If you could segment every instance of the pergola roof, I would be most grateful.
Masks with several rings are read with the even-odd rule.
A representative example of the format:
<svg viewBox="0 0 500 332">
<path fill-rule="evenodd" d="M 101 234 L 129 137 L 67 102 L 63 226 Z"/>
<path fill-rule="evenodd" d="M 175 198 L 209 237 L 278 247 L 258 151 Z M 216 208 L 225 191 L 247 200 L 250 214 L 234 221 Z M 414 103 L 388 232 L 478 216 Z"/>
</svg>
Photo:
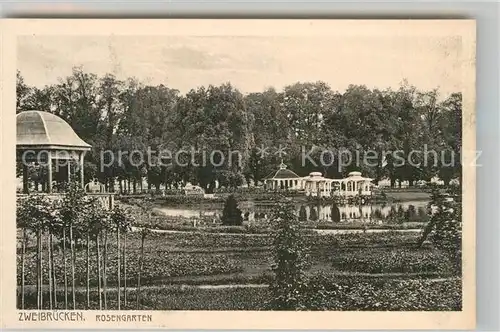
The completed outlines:
<svg viewBox="0 0 500 332">
<path fill-rule="evenodd" d="M 371 181 L 374 179 L 368 178 L 361 176 L 361 172 L 355 171 L 349 173 L 347 178 L 343 180 L 358 181 Z"/>
<path fill-rule="evenodd" d="M 323 176 L 321 172 L 311 172 L 309 175 L 309 176 L 303 178 L 305 181 L 310 182 L 332 182 L 335 180 L 324 177 Z"/>
<path fill-rule="evenodd" d="M 17 148 L 21 149 L 25 148 L 32 149 L 63 150 L 81 150 L 86 151 L 91 149 L 91 145 L 83 141 L 74 131 L 68 123 L 56 115 L 42 111 L 33 110 L 19 113 L 16 116 L 17 138 Z"/>
</svg>

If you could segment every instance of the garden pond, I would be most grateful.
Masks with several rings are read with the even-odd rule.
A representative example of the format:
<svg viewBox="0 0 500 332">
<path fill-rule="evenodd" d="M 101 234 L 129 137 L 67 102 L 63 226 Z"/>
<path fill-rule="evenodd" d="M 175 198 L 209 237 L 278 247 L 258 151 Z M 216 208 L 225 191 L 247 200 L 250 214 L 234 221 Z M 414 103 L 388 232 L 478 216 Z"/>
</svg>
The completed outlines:
<svg viewBox="0 0 500 332">
<path fill-rule="evenodd" d="M 395 219 L 403 219 L 415 221 L 425 221 L 427 217 L 427 201 L 408 201 L 395 203 L 355 205 L 328 203 L 299 203 L 295 204 L 296 212 L 302 220 L 315 221 L 351 222 L 360 221 L 365 221 L 369 222 L 378 221 L 389 221 Z M 222 215 L 223 205 L 197 206 L 176 206 L 174 207 L 161 205 L 155 208 L 156 211 L 166 216 L 188 218 L 211 217 L 217 218 Z M 239 206 L 242 212 L 245 221 L 253 221 L 261 219 L 269 219 L 276 204 L 250 201 L 240 201 Z"/>
</svg>

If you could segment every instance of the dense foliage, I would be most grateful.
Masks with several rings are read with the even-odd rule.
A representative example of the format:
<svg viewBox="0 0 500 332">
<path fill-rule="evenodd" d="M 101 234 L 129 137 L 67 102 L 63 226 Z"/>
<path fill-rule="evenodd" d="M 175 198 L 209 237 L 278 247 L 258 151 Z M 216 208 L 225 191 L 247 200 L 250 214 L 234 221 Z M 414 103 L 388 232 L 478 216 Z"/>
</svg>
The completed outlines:
<svg viewBox="0 0 500 332">
<path fill-rule="evenodd" d="M 70 76 L 60 78 L 60 83 L 43 87 L 31 87 L 26 84 L 21 73 L 17 74 L 17 111 L 37 109 L 54 113 L 68 122 L 82 138 L 93 146 L 92 152 L 88 155 L 85 168 L 86 181 L 97 178 L 113 190 L 117 180 L 121 192 L 136 192 L 143 189 L 143 177 L 147 180 L 148 189 L 162 185 L 172 189 L 187 181 L 199 185 L 208 192 L 213 192 L 216 179 L 223 186 L 232 190 L 244 183 L 258 183 L 275 168 L 281 159 L 301 177 L 312 171 L 320 171 L 331 177 L 345 176 L 355 166 L 339 168 L 337 159 L 327 166 L 317 166 L 309 160 L 303 165 L 300 155 L 302 146 L 316 164 L 320 159 L 322 151 L 347 149 L 362 156 L 367 151 L 378 151 L 379 159 L 360 166 L 363 173 L 376 180 L 387 177 L 395 184 L 396 180 L 407 181 L 428 180 L 436 174 L 447 183 L 461 174 L 460 158 L 462 97 L 460 92 L 441 97 L 438 90 L 420 91 L 405 82 L 396 90 L 369 89 L 365 86 L 351 85 L 344 92 L 333 91 L 323 82 L 290 84 L 281 91 L 269 89 L 244 95 L 229 83 L 218 86 L 199 87 L 181 95 L 174 87 L 146 85 L 134 79 L 120 80 L 110 74 L 100 77 L 76 67 Z M 174 153 L 184 148 L 188 151 L 223 151 L 214 164 L 224 159 L 220 166 L 202 165 L 203 155 L 199 152 L 191 160 L 189 155 L 184 156 L 188 165 L 183 167 L 175 163 L 158 163 L 164 156 L 157 151 L 168 149 Z M 118 159 L 118 151 L 141 151 L 145 157 L 149 147 L 151 151 L 151 164 L 138 163 L 139 156 L 128 154 Z M 412 158 L 414 167 L 390 155 L 386 159 L 381 154 L 396 151 L 405 160 Z M 428 155 L 428 165 L 415 166 L 424 161 L 424 153 L 410 155 L 412 150 L 421 151 L 436 151 Z M 35 182 L 39 180 L 44 170 L 32 168 L 29 177 Z M 105 149 L 115 153 L 115 162 L 110 163 L 110 155 L 101 160 L 100 155 Z M 286 155 L 275 155 L 280 144 L 286 148 Z M 262 155 L 261 147 L 268 147 L 267 154 Z M 231 155 L 231 151 L 240 151 L 239 156 Z"/>
</svg>

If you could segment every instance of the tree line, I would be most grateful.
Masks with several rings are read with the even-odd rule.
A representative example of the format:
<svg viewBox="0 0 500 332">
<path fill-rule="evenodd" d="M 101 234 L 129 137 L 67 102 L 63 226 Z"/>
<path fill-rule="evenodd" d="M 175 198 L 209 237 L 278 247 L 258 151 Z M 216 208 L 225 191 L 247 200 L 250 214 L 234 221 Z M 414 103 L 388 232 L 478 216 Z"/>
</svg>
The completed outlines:
<svg viewBox="0 0 500 332">
<path fill-rule="evenodd" d="M 81 68 L 74 68 L 71 75 L 59 79 L 58 83 L 39 88 L 26 85 L 21 72 L 17 72 L 17 112 L 36 109 L 51 112 L 66 120 L 80 137 L 93 146 L 85 162 L 85 181 L 96 178 L 113 191 L 117 182 L 120 191 L 133 192 L 142 189 L 142 179 L 146 178 L 148 188 L 176 188 L 186 182 L 200 185 L 208 192 L 212 192 L 216 182 L 225 187 L 237 187 L 244 183 L 259 184 L 282 160 L 297 174 L 304 176 L 313 171 L 319 171 L 327 176 L 335 178 L 346 176 L 351 170 L 359 170 L 376 181 L 387 177 L 394 186 L 397 181 L 407 181 L 412 185 L 419 180 L 429 180 L 436 175 L 448 184 L 452 179 L 461 177 L 460 153 L 461 147 L 462 97 L 460 92 L 441 97 L 438 89 L 422 91 L 404 81 L 398 89 L 370 89 L 362 85 L 351 85 L 343 92 L 334 91 L 324 82 L 300 82 L 287 86 L 281 91 L 269 88 L 262 92 L 244 94 L 229 83 L 218 86 L 197 87 L 184 94 L 173 88 L 162 84 L 155 86 L 147 85 L 134 78 L 120 80 L 111 74 L 100 76 L 85 71 Z M 220 166 L 202 162 L 203 155 L 197 153 L 192 161 L 186 156 L 187 167 L 173 163 L 161 164 L 157 162 L 163 156 L 153 154 L 151 163 L 138 164 L 133 156 L 109 159 L 101 158 L 101 151 L 143 151 L 146 156 L 148 148 L 152 151 L 160 151 L 165 148 L 171 151 L 188 150 L 222 151 L 227 161 L 229 151 L 241 151 L 241 158 L 231 164 L 225 163 Z M 334 159 L 327 165 L 320 163 L 325 148 L 342 148 L 363 153 L 370 151 L 380 152 L 378 160 L 367 165 L 363 163 L 339 167 L 339 159 Z M 397 151 L 407 161 L 411 156 L 412 163 L 399 163 L 390 155 L 382 158 L 384 151 Z M 286 146 L 286 154 L 262 153 L 262 147 L 275 147 Z M 428 155 L 426 165 L 422 154 L 412 154 L 413 150 L 422 151 L 424 144 L 439 155 Z M 34 181 L 43 175 L 43 170 L 30 170 L 30 177 Z M 302 148 L 307 147 L 311 159 L 303 163 Z"/>
</svg>

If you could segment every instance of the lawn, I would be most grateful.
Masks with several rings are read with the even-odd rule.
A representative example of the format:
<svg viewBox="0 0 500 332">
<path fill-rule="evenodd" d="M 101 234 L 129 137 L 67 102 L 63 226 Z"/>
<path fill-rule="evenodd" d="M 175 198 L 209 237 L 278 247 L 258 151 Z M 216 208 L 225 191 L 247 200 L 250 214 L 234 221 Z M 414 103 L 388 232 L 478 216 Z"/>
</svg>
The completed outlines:
<svg viewBox="0 0 500 332">
<path fill-rule="evenodd" d="M 418 190 L 409 190 L 407 191 L 403 190 L 397 191 L 393 191 L 387 190 L 386 195 L 386 197 L 390 200 L 401 202 L 408 201 L 425 201 L 429 200 L 431 196 L 429 192 Z"/>
</svg>

